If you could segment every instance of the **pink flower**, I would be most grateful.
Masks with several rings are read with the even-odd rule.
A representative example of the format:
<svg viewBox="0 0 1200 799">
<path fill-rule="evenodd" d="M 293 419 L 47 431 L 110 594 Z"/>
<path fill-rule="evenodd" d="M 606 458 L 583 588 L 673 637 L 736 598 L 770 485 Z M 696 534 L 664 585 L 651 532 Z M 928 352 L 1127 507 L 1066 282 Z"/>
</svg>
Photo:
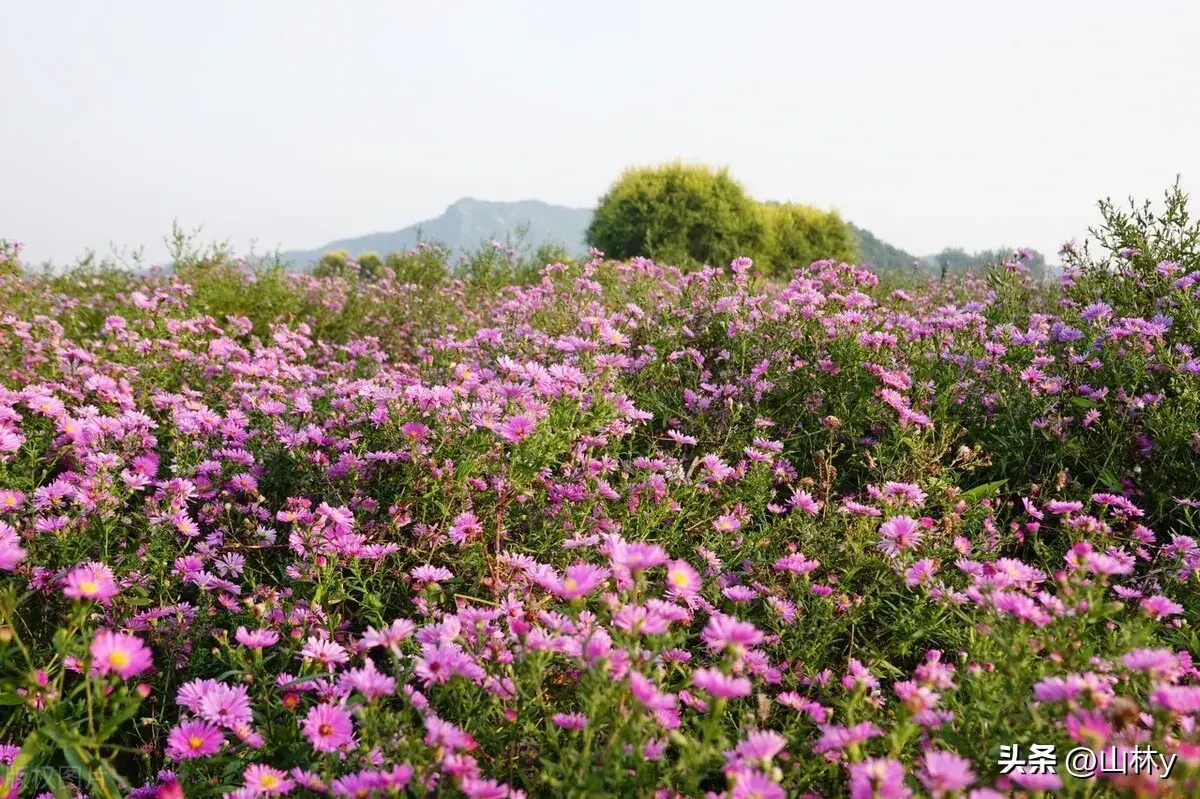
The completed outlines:
<svg viewBox="0 0 1200 799">
<path fill-rule="evenodd" d="M 199 720 L 188 720 L 172 729 L 167 739 L 166 754 L 174 760 L 185 760 L 211 756 L 219 751 L 224 741 L 224 735 L 220 729 L 207 721 Z"/>
<path fill-rule="evenodd" d="M 1154 618 L 1163 618 L 1183 613 L 1183 606 L 1171 600 L 1167 597 L 1163 595 L 1156 595 L 1141 599 L 1141 607 Z"/>
<path fill-rule="evenodd" d="M 941 797 L 966 789 L 976 778 L 971 768 L 970 761 L 952 752 L 931 750 L 925 753 L 922 762 L 922 768 L 918 773 L 918 779 L 935 798 Z"/>
<path fill-rule="evenodd" d="M 481 535 L 483 531 L 483 527 L 474 513 L 464 512 L 455 518 L 449 533 L 450 541 L 456 544 L 462 544 Z"/>
<path fill-rule="evenodd" d="M 533 431 L 536 425 L 535 421 L 525 416 L 515 416 L 505 421 L 502 425 L 499 432 L 502 438 L 511 443 L 517 443 L 529 436 Z"/>
<path fill-rule="evenodd" d="M 104 630 L 97 632 L 90 647 L 93 669 L 100 674 L 116 673 L 121 679 L 127 679 L 152 667 L 152 654 L 138 636 Z"/>
<path fill-rule="evenodd" d="M 905 578 L 906 585 L 910 587 L 915 587 L 919 585 L 926 585 L 933 581 L 934 576 L 938 570 L 937 566 L 934 560 L 926 558 L 918 561 L 907 570 Z"/>
<path fill-rule="evenodd" d="M 740 520 L 735 516 L 728 514 L 717 516 L 713 523 L 713 527 L 719 532 L 724 533 L 732 533 L 737 531 L 742 525 Z"/>
<path fill-rule="evenodd" d="M 552 721 L 556 726 L 567 729 L 576 730 L 581 730 L 585 728 L 588 721 L 587 716 L 581 713 L 557 713 L 552 716 Z"/>
<path fill-rule="evenodd" d="M 712 652 L 726 650 L 740 657 L 750 648 L 763 641 L 764 634 L 752 624 L 721 613 L 715 613 L 709 620 L 702 634 L 702 638 Z"/>
<path fill-rule="evenodd" d="M 905 784 L 905 768 L 896 760 L 879 758 L 865 760 L 850 766 L 849 787 L 851 799 L 906 799 L 911 795 L 911 791 Z"/>
<path fill-rule="evenodd" d="M 310 635 L 300 653 L 301 658 L 314 660 L 321 663 L 331 669 L 335 665 L 347 663 L 349 659 L 349 653 L 340 644 L 328 639 Z"/>
<path fill-rule="evenodd" d="M 342 706 L 327 703 L 322 703 L 311 708 L 302 723 L 302 729 L 314 750 L 321 752 L 333 752 L 347 747 L 353 743 L 354 726 L 350 715 Z"/>
<path fill-rule="evenodd" d="M 257 629 L 249 632 L 245 626 L 239 626 L 236 631 L 235 638 L 240 644 L 250 649 L 262 649 L 273 645 L 279 641 L 279 634 L 271 630 L 263 629 Z"/>
<path fill-rule="evenodd" d="M 102 563 L 90 562 L 78 566 L 67 575 L 63 592 L 67 598 L 94 600 L 106 605 L 111 604 L 111 598 L 117 594 L 119 589 L 110 568 Z"/>
<path fill-rule="evenodd" d="M 879 532 L 883 540 L 876 547 L 890 557 L 896 557 L 900 552 L 914 548 L 920 544 L 924 535 L 918 522 L 909 516 L 897 516 L 889 519 L 880 526 Z"/>
<path fill-rule="evenodd" d="M 0 571 L 12 571 L 27 555 L 27 551 L 19 546 L 20 539 L 15 529 L 7 523 L 0 521 Z"/>
<path fill-rule="evenodd" d="M 256 795 L 271 795 L 288 793 L 295 787 L 295 783 L 285 772 L 267 765 L 253 764 L 246 768 L 243 776 L 245 787 Z"/>
<path fill-rule="evenodd" d="M 702 585 L 702 580 L 698 572 L 687 562 L 681 559 L 672 561 L 667 565 L 666 578 L 668 591 L 671 595 L 684 597 L 693 596 L 698 593 Z"/>
<path fill-rule="evenodd" d="M 548 583 L 547 587 L 556 595 L 566 599 L 576 599 L 587 595 L 600 586 L 608 576 L 608 570 L 598 566 L 582 563 L 577 563 L 566 568 L 564 577 L 560 579 L 556 577 Z"/>
<path fill-rule="evenodd" d="M 369 649 L 377 647 L 388 647 L 396 645 L 410 637 L 415 629 L 415 623 L 406 619 L 396 619 L 392 624 L 379 631 L 372 627 L 368 627 L 361 640 L 359 645 L 361 649 Z"/>
<path fill-rule="evenodd" d="M 752 687 L 750 681 L 744 677 L 734 677 L 727 675 L 715 668 L 705 668 L 694 671 L 692 675 L 692 684 L 716 698 L 735 698 L 747 696 L 751 693 Z"/>
</svg>

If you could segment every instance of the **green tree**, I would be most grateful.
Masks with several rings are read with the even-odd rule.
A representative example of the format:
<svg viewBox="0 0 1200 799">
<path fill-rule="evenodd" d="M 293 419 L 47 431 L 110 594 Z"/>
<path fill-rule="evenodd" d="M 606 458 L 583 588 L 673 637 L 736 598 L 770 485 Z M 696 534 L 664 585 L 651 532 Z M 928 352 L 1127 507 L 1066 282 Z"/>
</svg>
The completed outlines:
<svg viewBox="0 0 1200 799">
<path fill-rule="evenodd" d="M 587 242 L 612 258 L 621 259 L 642 256 L 684 267 L 703 265 L 724 266 L 741 255 L 759 259 L 764 252 L 766 236 L 760 209 L 724 168 L 715 170 L 705 166 L 687 165 L 678 162 L 661 166 L 636 168 L 625 171 L 601 199 L 587 232 Z"/>
<path fill-rule="evenodd" d="M 375 252 L 363 252 L 355 260 L 357 262 L 360 276 L 369 279 L 374 279 L 378 277 L 383 264 L 383 260 L 379 254 Z"/>
<path fill-rule="evenodd" d="M 801 204 L 768 202 L 763 204 L 762 210 L 766 232 L 767 271 L 776 276 L 785 276 L 800 267 L 806 267 L 815 261 L 829 259 L 854 263 L 858 256 L 856 237 L 851 227 L 836 213 Z"/>
<path fill-rule="evenodd" d="M 326 252 L 313 269 L 313 274 L 319 277 L 338 276 L 345 275 L 348 269 L 349 253 L 343 250 Z"/>
</svg>

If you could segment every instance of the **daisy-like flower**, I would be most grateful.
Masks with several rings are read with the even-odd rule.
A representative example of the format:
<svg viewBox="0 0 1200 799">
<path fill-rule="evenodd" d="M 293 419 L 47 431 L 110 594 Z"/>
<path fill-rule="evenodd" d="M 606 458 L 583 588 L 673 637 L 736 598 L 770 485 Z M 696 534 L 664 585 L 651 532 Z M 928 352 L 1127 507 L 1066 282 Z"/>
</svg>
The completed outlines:
<svg viewBox="0 0 1200 799">
<path fill-rule="evenodd" d="M 369 700 L 394 694 L 397 684 L 394 678 L 379 671 L 371 659 L 367 658 L 363 668 L 349 670 L 342 675 L 340 682 L 341 687 L 356 690 Z"/>
<path fill-rule="evenodd" d="M 76 567 L 67 575 L 63 592 L 64 596 L 75 599 L 93 600 L 108 605 L 119 590 L 113 574 L 107 565 L 95 562 L 89 562 Z"/>
<path fill-rule="evenodd" d="M 728 514 L 724 514 L 717 517 L 713 522 L 713 526 L 716 531 L 723 533 L 733 533 L 740 529 L 742 525 L 740 520 L 735 516 Z"/>
<path fill-rule="evenodd" d="M 1151 616 L 1158 619 L 1181 614 L 1183 611 L 1183 606 L 1163 595 L 1159 594 L 1144 598 L 1140 602 L 1141 607 Z"/>
<path fill-rule="evenodd" d="M 100 674 L 114 673 L 122 679 L 127 679 L 149 669 L 152 664 L 152 654 L 138 636 L 123 633 L 102 630 L 97 632 L 90 647 L 93 669 Z"/>
<path fill-rule="evenodd" d="M 747 696 L 751 693 L 752 687 L 750 681 L 744 677 L 735 677 L 727 675 L 715 668 L 707 668 L 694 671 L 692 675 L 692 684 L 716 698 L 735 698 Z"/>
<path fill-rule="evenodd" d="M 211 756 L 219 751 L 224 741 L 224 735 L 220 729 L 211 723 L 203 720 L 185 721 L 173 728 L 168 736 L 166 750 L 167 755 L 177 761 Z"/>
<path fill-rule="evenodd" d="M 608 576 L 608 570 L 598 566 L 584 563 L 577 563 L 567 568 L 561 580 L 557 576 L 547 584 L 547 588 L 556 595 L 566 599 L 574 599 L 585 596 L 600 586 Z"/>
<path fill-rule="evenodd" d="M 748 649 L 763 641 L 765 635 L 750 622 L 745 622 L 722 613 L 715 613 L 709 620 L 702 634 L 702 638 L 712 651 L 728 651 L 739 657 L 745 654 Z"/>
<path fill-rule="evenodd" d="M 587 716 L 581 713 L 555 713 L 552 718 L 552 722 L 557 726 L 566 729 L 577 730 L 581 730 L 585 728 L 588 721 Z"/>
<path fill-rule="evenodd" d="M 430 584 L 437 584 L 452 579 L 454 575 L 450 570 L 445 568 L 431 565 L 422 565 L 411 570 L 410 574 L 416 586 L 420 588 Z"/>
<path fill-rule="evenodd" d="M 377 647 L 388 647 L 398 644 L 412 635 L 416 627 L 414 623 L 406 619 L 396 619 L 392 624 L 379 631 L 372 627 L 368 627 L 361 640 L 359 645 L 361 649 L 369 649 Z"/>
<path fill-rule="evenodd" d="M 500 436 L 510 443 L 517 443 L 526 438 L 532 433 L 536 425 L 534 420 L 525 416 L 515 416 L 505 421 L 501 426 L 499 432 Z"/>
<path fill-rule="evenodd" d="M 27 551 L 19 546 L 20 539 L 15 529 L 3 521 L 0 521 L 0 571 L 12 571 L 27 555 Z"/>
<path fill-rule="evenodd" d="M 280 795 L 288 793 L 295 787 L 295 782 L 284 772 L 271 766 L 259 764 L 252 764 L 246 768 L 243 776 L 245 787 L 257 796 L 264 795 Z"/>
<path fill-rule="evenodd" d="M 335 665 L 343 664 L 349 661 L 349 653 L 341 645 L 330 639 L 310 636 L 299 654 L 299 658 L 314 660 L 331 669 Z"/>
<path fill-rule="evenodd" d="M 916 773 L 919 780 L 935 799 L 956 794 L 973 783 L 976 775 L 972 771 L 970 761 L 954 753 L 940 750 L 931 750 L 926 752 L 922 760 L 922 768 Z"/>
<path fill-rule="evenodd" d="M 850 765 L 849 782 L 850 799 L 907 799 L 913 792 L 904 784 L 905 774 L 903 765 L 895 759 L 872 758 Z"/>
<path fill-rule="evenodd" d="M 254 719 L 247 688 L 243 685 L 230 686 L 219 681 L 205 687 L 197 706 L 198 716 L 227 729 L 233 729 L 242 725 L 247 725 Z"/>
<path fill-rule="evenodd" d="M 350 715 L 342 706 L 328 703 L 322 703 L 310 709 L 302 723 L 302 729 L 314 750 L 321 752 L 332 752 L 349 747 L 354 742 L 354 726 Z"/>
<path fill-rule="evenodd" d="M 919 545 L 923 537 L 923 532 L 918 522 L 913 518 L 906 516 L 895 516 L 884 522 L 880 527 L 879 532 L 883 540 L 877 545 L 878 549 L 890 557 L 896 557 L 901 552 L 912 549 Z"/>
<path fill-rule="evenodd" d="M 249 631 L 243 626 L 239 626 L 236 631 L 235 638 L 240 644 L 250 649 L 262 649 L 273 645 L 278 642 L 280 636 L 277 632 L 266 629 L 260 629 Z"/>
<path fill-rule="evenodd" d="M 668 591 L 671 595 L 685 597 L 696 595 L 701 590 L 702 580 L 698 572 L 687 561 L 680 559 L 672 561 L 667 565 L 666 578 Z"/>
</svg>

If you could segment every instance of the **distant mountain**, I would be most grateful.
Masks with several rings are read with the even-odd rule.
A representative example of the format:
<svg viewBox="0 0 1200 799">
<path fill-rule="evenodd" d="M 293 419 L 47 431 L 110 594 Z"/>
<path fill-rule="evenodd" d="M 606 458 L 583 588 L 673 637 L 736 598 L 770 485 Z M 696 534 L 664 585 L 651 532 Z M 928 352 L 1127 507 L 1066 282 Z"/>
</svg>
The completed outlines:
<svg viewBox="0 0 1200 799">
<path fill-rule="evenodd" d="M 850 226 L 858 240 L 859 250 L 859 261 L 864 264 L 869 264 L 878 271 L 899 270 L 910 270 L 921 267 L 923 259 L 908 252 L 880 240 L 872 233 L 851 223 Z"/>
<path fill-rule="evenodd" d="M 493 239 L 503 242 L 517 235 L 522 228 L 527 228 L 523 243 L 533 248 L 548 242 L 564 247 L 570 255 L 586 254 L 585 232 L 592 216 L 592 210 L 555 205 L 536 200 L 509 202 L 493 202 L 464 197 L 451 205 L 439 216 L 393 232 L 382 232 L 338 240 L 316 249 L 281 252 L 282 259 L 299 269 L 306 269 L 316 264 L 325 252 L 343 250 L 355 256 L 364 252 L 376 252 L 382 255 L 415 247 L 420 242 L 441 244 L 456 255 Z"/>
<path fill-rule="evenodd" d="M 391 232 L 380 232 L 333 241 L 322 247 L 309 250 L 294 250 L 281 253 L 282 260 L 296 269 L 309 269 L 327 252 L 342 250 L 356 256 L 365 252 L 375 252 L 383 255 L 416 247 L 420 242 L 441 244 L 452 252 L 453 258 L 492 239 L 516 244 L 515 238 L 523 228 L 526 233 L 521 243 L 532 249 L 544 243 L 560 244 L 571 256 L 587 253 L 585 234 L 593 213 L 592 209 L 561 206 L 534 200 L 499 202 L 463 198 L 450 205 L 440 216 Z M 935 256 L 917 256 L 881 240 L 868 230 L 851 224 L 859 245 L 860 261 L 879 271 L 937 271 L 948 254 L 962 257 L 949 258 L 952 268 L 961 267 L 960 260 L 976 261 L 993 253 L 979 253 L 977 257 L 949 249 Z"/>
</svg>

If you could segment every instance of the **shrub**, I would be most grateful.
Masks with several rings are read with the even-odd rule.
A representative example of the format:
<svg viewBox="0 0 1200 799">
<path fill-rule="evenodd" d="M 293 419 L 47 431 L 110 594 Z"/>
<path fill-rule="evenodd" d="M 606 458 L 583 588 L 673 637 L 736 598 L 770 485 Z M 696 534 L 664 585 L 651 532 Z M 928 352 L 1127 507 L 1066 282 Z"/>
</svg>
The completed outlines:
<svg viewBox="0 0 1200 799">
<path fill-rule="evenodd" d="M 827 259 L 854 263 L 858 256 L 856 239 L 853 230 L 835 211 L 828 212 L 802 204 L 769 202 L 762 205 L 767 239 L 766 256 L 768 272 L 778 276 L 788 275 L 797 267 L 807 267 L 815 261 Z"/>
<path fill-rule="evenodd" d="M 728 170 L 674 163 L 668 165 L 627 170 L 601 199 L 587 233 L 588 243 L 613 258 L 622 259 L 641 256 L 686 267 L 705 265 L 723 266 L 740 256 L 758 257 L 763 254 L 766 237 L 760 210 L 738 182 L 729 175 Z"/>
</svg>

